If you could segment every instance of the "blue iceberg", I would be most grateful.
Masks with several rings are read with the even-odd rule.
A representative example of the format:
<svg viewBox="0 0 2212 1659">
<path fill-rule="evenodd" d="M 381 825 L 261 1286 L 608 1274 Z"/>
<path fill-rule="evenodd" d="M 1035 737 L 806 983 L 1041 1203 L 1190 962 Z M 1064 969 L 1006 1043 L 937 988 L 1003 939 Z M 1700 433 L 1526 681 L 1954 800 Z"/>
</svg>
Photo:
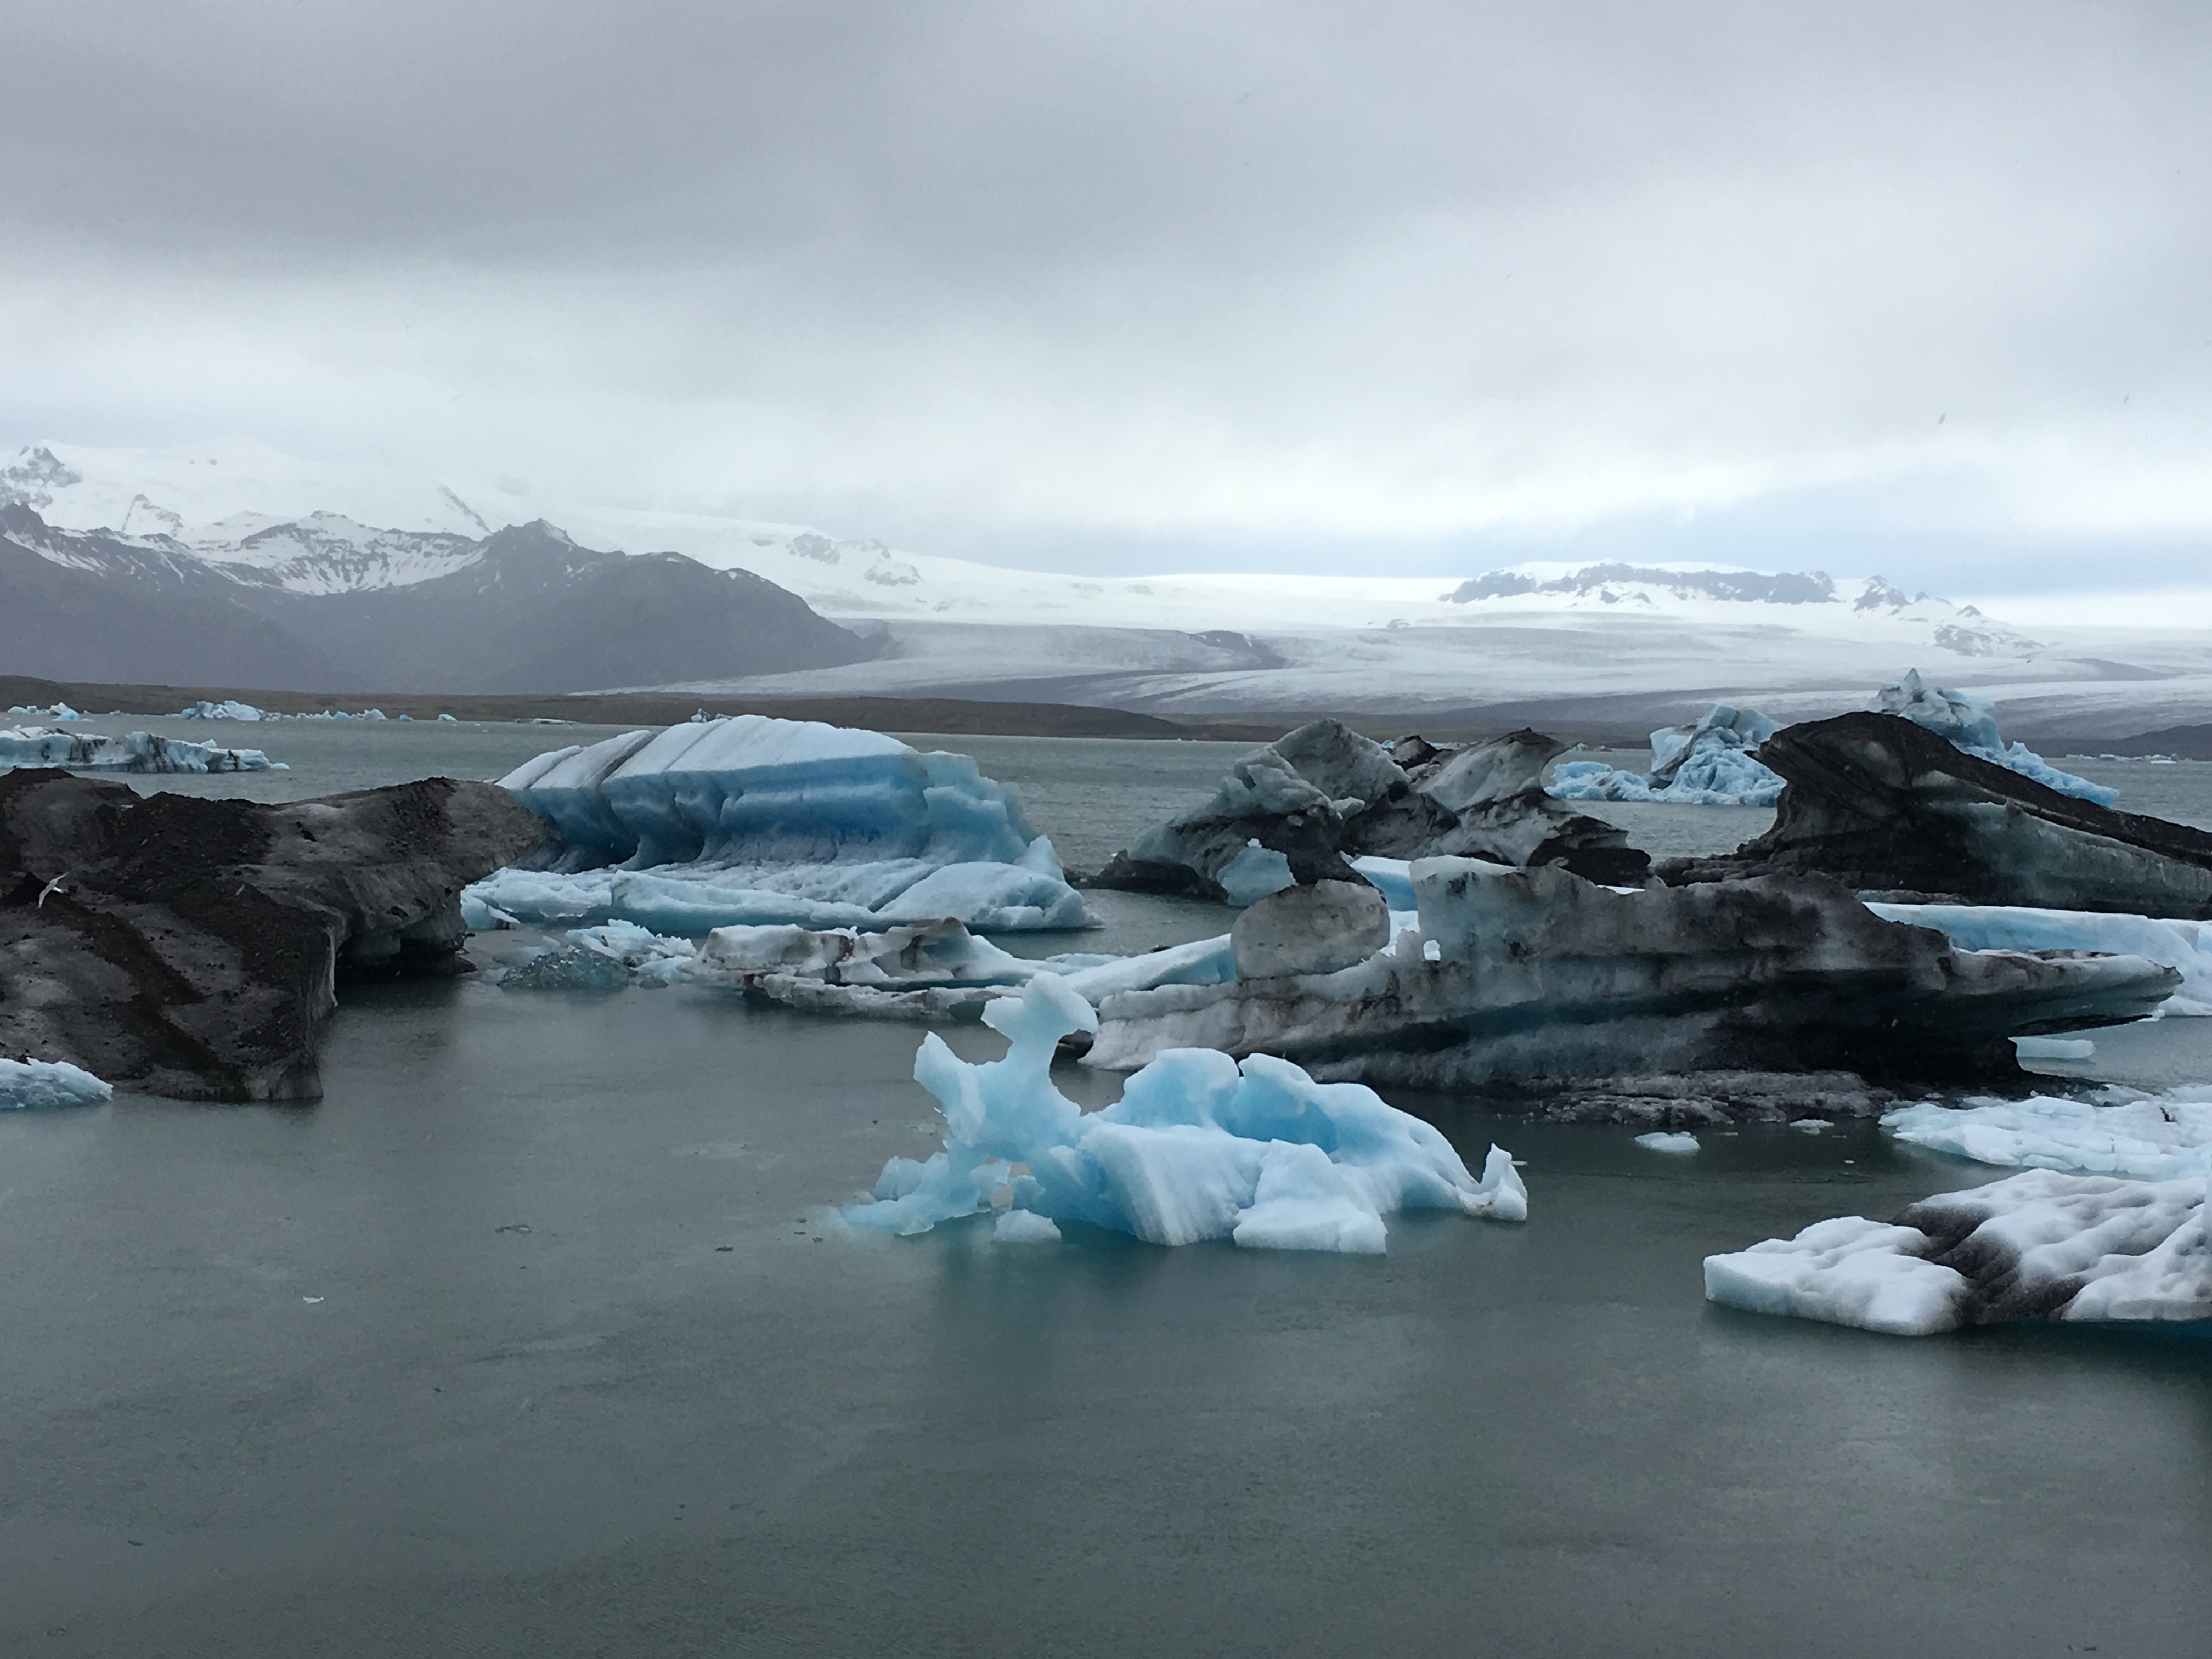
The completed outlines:
<svg viewBox="0 0 2212 1659">
<path fill-rule="evenodd" d="M 63 1109 L 104 1103 L 112 1097 L 113 1086 L 90 1073 L 68 1062 L 0 1059 L 0 1110 Z"/>
<path fill-rule="evenodd" d="M 1994 703 L 1956 690 L 1928 687 L 1916 670 L 1908 672 L 1899 684 L 1882 687 L 1877 694 L 1876 710 L 1903 718 L 1942 737 L 1961 750 L 2005 767 L 2060 793 L 2108 807 L 2117 799 L 2117 791 L 2059 769 L 2017 741 L 2006 745 L 1998 731 Z"/>
<path fill-rule="evenodd" d="M 877 732 L 748 715 L 639 732 L 539 756 L 500 781 L 549 824 L 547 840 L 532 858 L 476 884 L 465 899 L 471 921 L 579 923 L 625 919 L 660 933 L 697 935 L 732 924 L 874 928 L 947 917 L 983 932 L 1079 927 L 1090 921 L 1081 898 L 1067 884 L 1050 842 L 1030 828 L 1016 796 L 961 755 L 924 753 Z"/>
<path fill-rule="evenodd" d="M 1021 994 L 991 1002 L 982 1017 L 1011 1043 L 1002 1060 L 965 1063 L 933 1032 L 921 1044 L 914 1074 L 944 1110 L 943 1150 L 926 1161 L 891 1158 L 875 1189 L 876 1200 L 844 1212 L 852 1226 L 911 1236 L 960 1217 L 997 1211 L 999 1238 L 1042 1242 L 1042 1230 L 1016 1213 L 1049 1223 L 1086 1222 L 1167 1246 L 1228 1237 L 1242 1247 L 1377 1254 L 1386 1247 L 1385 1214 L 1421 1206 L 1513 1222 L 1527 1218 L 1527 1192 L 1508 1154 L 1493 1146 L 1478 1181 L 1435 1127 L 1389 1106 L 1363 1085 L 1317 1083 L 1291 1062 L 1258 1054 L 1240 1062 L 1212 1049 L 1170 1050 L 1130 1077 L 1117 1103 L 1086 1116 L 1053 1085 L 1049 1071 L 1060 1038 L 1097 1028 L 1092 1006 L 1054 975 L 1036 975 Z"/>
<path fill-rule="evenodd" d="M 1670 805 L 1772 805 L 1784 786 L 1784 781 L 1754 758 L 1754 750 L 1778 729 L 1778 723 L 1762 714 L 1717 703 L 1698 722 L 1659 729 L 1650 733 L 1651 769 L 1645 775 L 1629 773 L 1595 762 L 1567 762 L 1556 768 L 1547 793 L 1559 799 L 1654 802 Z"/>
</svg>

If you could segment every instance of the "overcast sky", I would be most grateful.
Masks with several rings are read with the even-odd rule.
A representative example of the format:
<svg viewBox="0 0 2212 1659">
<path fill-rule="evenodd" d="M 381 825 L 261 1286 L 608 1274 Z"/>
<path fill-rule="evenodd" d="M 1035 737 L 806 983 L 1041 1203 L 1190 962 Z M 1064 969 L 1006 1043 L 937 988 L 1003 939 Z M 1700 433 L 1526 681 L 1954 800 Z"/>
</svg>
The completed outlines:
<svg viewBox="0 0 2212 1659">
<path fill-rule="evenodd" d="M 524 0 L 72 0 L 7 8 L 0 216 L 0 438 L 135 445 L 242 432 L 300 453 L 525 484 L 536 493 L 795 518 L 927 550 L 1058 568 L 1297 567 L 1431 573 L 1595 551 L 1862 572 L 1978 595 L 2196 579 L 2212 538 L 2212 5 L 2182 3 L 883 3 Z"/>
</svg>

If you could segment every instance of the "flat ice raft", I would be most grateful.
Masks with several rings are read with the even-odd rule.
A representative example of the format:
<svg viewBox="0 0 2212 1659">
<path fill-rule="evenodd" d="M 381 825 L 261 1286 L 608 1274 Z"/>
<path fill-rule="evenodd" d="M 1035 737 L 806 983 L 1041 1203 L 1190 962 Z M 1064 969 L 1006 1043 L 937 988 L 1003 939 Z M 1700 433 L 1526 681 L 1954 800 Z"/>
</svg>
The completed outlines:
<svg viewBox="0 0 2212 1659">
<path fill-rule="evenodd" d="M 1164 1246 L 1228 1237 L 1240 1246 L 1374 1254 L 1385 1249 L 1385 1214 L 1410 1207 L 1442 1208 L 1500 1220 L 1525 1220 L 1528 1195 L 1509 1155 L 1493 1146 L 1478 1181 L 1436 1127 L 1389 1106 L 1363 1085 L 1317 1084 L 1295 1065 L 1261 1054 L 1240 1063 L 1220 1053 L 1189 1049 L 1165 1054 L 1129 1079 L 1116 1104 L 1085 1116 L 1053 1085 L 1048 1073 L 1059 1039 L 1097 1026 L 1091 1006 L 1054 975 L 1038 975 L 1020 995 L 991 1003 L 982 1018 L 1011 1041 L 1005 1058 L 977 1065 L 962 1061 L 933 1032 L 917 1053 L 915 1079 L 938 1099 L 944 1113 L 943 1149 L 927 1161 L 890 1159 L 875 1190 L 876 1201 L 846 1210 L 853 1226 L 909 1235 L 957 1218 L 996 1211 L 1000 1243 L 1048 1243 L 1063 1220 L 1113 1228 Z"/>
<path fill-rule="evenodd" d="M 661 933 L 697 936 L 726 925 L 874 928 L 949 917 L 982 931 L 1067 928 L 1088 922 L 1082 899 L 1067 884 L 1050 842 L 1030 830 L 1012 789 L 984 776 L 967 757 L 919 751 L 881 733 L 748 715 L 636 732 L 541 755 L 499 781 L 549 825 L 545 842 L 529 858 L 474 885 L 467 896 L 471 923 L 489 926 L 501 916 L 541 924 L 629 921 Z"/>
<path fill-rule="evenodd" d="M 1712 1301 L 1755 1312 L 1793 1316 L 1893 1334 L 1918 1335 L 2030 1316 L 2077 1321 L 2197 1321 L 2212 1319 L 2212 1247 L 2205 1231 L 2207 1182 L 2203 1176 L 2152 1182 L 2035 1170 L 1967 1191 L 1940 1194 L 1911 1206 L 1887 1224 L 1854 1216 L 1821 1221 L 1787 1240 L 1770 1240 L 1741 1252 L 1709 1256 L 1704 1265 L 1706 1296 Z"/>
<path fill-rule="evenodd" d="M 160 774 L 222 773 L 271 769 L 272 764 L 263 751 L 172 739 L 138 730 L 117 738 L 100 734 L 58 732 L 38 726 L 0 728 L 0 769 L 44 768 Z"/>
</svg>

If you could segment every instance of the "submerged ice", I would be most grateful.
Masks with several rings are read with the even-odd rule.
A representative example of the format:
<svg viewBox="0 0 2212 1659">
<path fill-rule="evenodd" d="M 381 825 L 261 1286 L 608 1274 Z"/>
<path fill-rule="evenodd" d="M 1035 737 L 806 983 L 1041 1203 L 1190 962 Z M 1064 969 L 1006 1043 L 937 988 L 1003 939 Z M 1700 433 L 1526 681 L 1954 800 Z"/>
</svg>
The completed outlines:
<svg viewBox="0 0 2212 1659">
<path fill-rule="evenodd" d="M 641 732 L 542 755 L 500 781 L 549 824 L 547 840 L 533 856 L 476 884 L 468 894 L 471 922 L 585 923 L 623 919 L 664 933 L 700 934 L 730 924 L 871 928 L 948 917 L 984 932 L 1075 927 L 1089 921 L 1080 896 L 1067 884 L 1050 842 L 1031 830 L 1012 790 L 982 775 L 967 757 L 919 751 L 877 732 L 748 715 Z"/>
<path fill-rule="evenodd" d="M 1086 1116 L 1053 1085 L 1049 1071 L 1060 1039 L 1097 1024 L 1091 1006 L 1054 975 L 1036 975 L 1020 995 L 993 1001 L 982 1017 L 1010 1041 L 1004 1058 L 975 1065 L 962 1060 L 932 1032 L 918 1051 L 915 1075 L 944 1111 L 943 1149 L 923 1163 L 898 1157 L 886 1164 L 872 1202 L 846 1210 L 853 1226 L 908 1235 L 976 1212 L 999 1212 L 996 1237 L 1008 1242 L 1042 1240 L 1044 1225 L 1074 1221 L 1123 1231 L 1152 1243 L 1177 1245 L 1225 1237 L 1242 1246 L 1373 1254 L 1385 1249 L 1387 1213 L 1419 1206 L 1504 1220 L 1526 1219 L 1527 1194 L 1508 1154 L 1493 1146 L 1478 1181 L 1436 1127 L 1389 1106 L 1363 1085 L 1317 1084 L 1295 1065 L 1261 1054 L 1239 1061 L 1218 1052 L 1189 1049 L 1164 1054 L 1129 1079 L 1116 1104 Z"/>
</svg>

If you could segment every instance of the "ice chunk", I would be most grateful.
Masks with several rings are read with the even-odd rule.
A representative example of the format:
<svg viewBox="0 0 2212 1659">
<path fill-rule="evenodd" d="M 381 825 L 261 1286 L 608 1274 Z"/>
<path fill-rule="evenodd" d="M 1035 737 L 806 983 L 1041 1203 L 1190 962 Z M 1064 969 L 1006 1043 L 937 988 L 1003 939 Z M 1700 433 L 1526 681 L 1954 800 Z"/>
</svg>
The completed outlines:
<svg viewBox="0 0 2212 1659">
<path fill-rule="evenodd" d="M 703 933 L 720 926 L 787 923 L 813 927 L 876 927 L 949 917 L 984 931 L 1084 927 L 1090 920 L 1080 896 L 1067 884 L 1049 841 L 1031 831 L 1012 791 L 983 776 L 967 757 L 921 753 L 881 733 L 744 715 L 636 732 L 538 756 L 501 781 L 550 825 L 547 841 L 525 868 L 504 871 L 471 890 L 482 902 L 529 921 L 622 916 L 662 932 Z"/>
<path fill-rule="evenodd" d="M 1911 1206 L 1888 1225 L 1850 1216 L 1815 1224 L 1789 1241 L 1769 1241 L 1743 1252 L 1706 1258 L 1707 1297 L 1753 1311 L 1808 1317 L 1899 1334 L 1923 1334 L 1970 1324 L 2044 1314 L 2068 1320 L 2205 1320 L 2212 1317 L 2212 1243 L 2205 1235 L 2206 1182 L 2203 1176 L 2149 1182 L 2036 1170 L 1966 1191 L 1937 1195 Z"/>
<path fill-rule="evenodd" d="M 1878 690 L 1875 709 L 1907 720 L 1947 739 L 1961 750 L 1995 763 L 2061 793 L 2109 807 L 2117 798 L 2117 791 L 2060 770 L 2017 741 L 2007 746 L 1999 733 L 1993 702 L 1955 690 L 1928 687 L 1916 669 L 1907 672 L 1901 682 Z"/>
<path fill-rule="evenodd" d="M 1650 733 L 1651 764 L 1649 773 L 1637 775 L 1593 762 L 1565 762 L 1555 768 L 1548 793 L 1560 799 L 1634 801 L 1681 805 L 1771 805 L 1781 793 L 1785 781 L 1756 760 L 1752 751 L 1779 729 L 1776 722 L 1761 714 L 1716 703 L 1697 723 L 1658 729 Z"/>
<path fill-rule="evenodd" d="M 90 1073 L 68 1062 L 0 1059 L 0 1110 L 59 1109 L 100 1103 L 112 1098 L 112 1086 Z"/>
<path fill-rule="evenodd" d="M 2095 1042 L 2088 1039 L 2075 1039 L 2043 1036 L 2027 1036 L 2012 1038 L 2017 1057 L 2023 1059 L 2083 1060 L 2092 1058 L 2097 1050 Z"/>
<path fill-rule="evenodd" d="M 1990 1164 L 2113 1175 L 2158 1181 L 2212 1169 L 2212 1089 L 2199 1085 L 2151 1096 L 2124 1090 L 2105 1091 L 2106 1103 L 2042 1095 L 2019 1101 L 1979 1098 L 1959 1108 L 1926 1102 L 1894 1109 L 1882 1116 L 1881 1126 L 1902 1141 Z"/>
<path fill-rule="evenodd" d="M 1709 1255 L 1704 1262 L 1705 1295 L 1713 1302 L 1758 1313 L 1788 1315 L 1893 1334 L 1920 1335 L 1953 1329 L 1959 1322 L 1970 1285 L 1960 1273 L 1923 1259 L 1935 1242 L 1913 1228 L 1881 1224 L 1854 1216 L 1814 1223 L 1790 1240 L 1769 1240 L 1739 1253 Z"/>
<path fill-rule="evenodd" d="M 1690 1154 L 1700 1151 L 1699 1142 L 1693 1134 L 1678 1132 L 1653 1132 L 1638 1134 L 1633 1138 L 1636 1144 L 1650 1151 L 1671 1154 Z"/>
<path fill-rule="evenodd" d="M 251 704 L 233 699 L 216 702 L 202 700 L 179 712 L 178 718 L 191 720 L 226 720 L 246 721 L 258 721 L 283 718 L 280 714 L 264 711 Z"/>
<path fill-rule="evenodd" d="M 877 1202 L 846 1212 L 854 1226 L 912 1234 L 988 1206 L 1002 1188 L 1012 1205 L 1054 1221 L 1082 1220 L 1168 1246 L 1227 1237 L 1243 1246 L 1370 1253 L 1383 1248 L 1383 1215 L 1408 1207 L 1442 1207 L 1500 1219 L 1525 1219 L 1527 1193 L 1508 1156 L 1493 1148 L 1478 1182 L 1434 1127 L 1389 1107 L 1361 1085 L 1318 1085 L 1295 1065 L 1261 1054 L 1239 1062 L 1210 1050 L 1166 1053 L 1128 1080 L 1121 1102 L 1087 1118 L 1051 1084 L 1049 1067 L 1060 1037 L 1097 1029 L 1092 1009 L 1056 975 L 1038 974 L 1021 994 L 990 1003 L 982 1018 L 1010 1039 L 1006 1057 L 975 1066 L 957 1059 L 933 1032 L 916 1054 L 915 1078 L 938 1098 L 945 1118 L 942 1150 L 925 1163 L 892 1159 L 876 1188 Z"/>
<path fill-rule="evenodd" d="M 138 731 L 117 738 L 92 733 L 66 734 L 31 726 L 0 729 L 0 770 L 27 766 L 142 773 L 185 774 L 225 773 L 272 769 L 272 762 L 259 750 L 227 748 L 213 744 L 194 744 Z"/>
<path fill-rule="evenodd" d="M 2022 907 L 1874 903 L 1868 908 L 1884 919 L 1935 929 L 1965 950 L 2068 950 L 2139 956 L 2179 970 L 2183 981 L 2160 1012 L 2185 1015 L 2212 1015 L 2212 922 L 2087 911 Z"/>
<path fill-rule="evenodd" d="M 1296 884 L 1287 857 L 1279 851 L 1263 847 L 1254 839 L 1221 868 L 1217 878 L 1228 904 L 1237 907 L 1249 907 L 1267 896 Z"/>
<path fill-rule="evenodd" d="M 1060 1231 L 1052 1220 L 1027 1210 L 1010 1209 L 998 1218 L 994 1229 L 994 1242 L 1008 1244 L 1058 1243 L 1061 1239 Z"/>
</svg>

